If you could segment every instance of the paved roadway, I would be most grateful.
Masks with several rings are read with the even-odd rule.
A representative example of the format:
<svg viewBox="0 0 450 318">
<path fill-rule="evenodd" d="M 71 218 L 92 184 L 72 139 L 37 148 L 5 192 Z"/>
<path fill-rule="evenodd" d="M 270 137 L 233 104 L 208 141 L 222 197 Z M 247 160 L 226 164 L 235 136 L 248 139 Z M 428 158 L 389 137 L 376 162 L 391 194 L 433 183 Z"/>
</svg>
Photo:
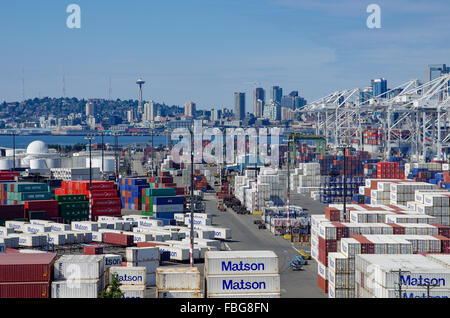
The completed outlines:
<svg viewBox="0 0 450 318">
<path fill-rule="evenodd" d="M 291 243 L 280 236 L 274 236 L 269 230 L 259 230 L 253 221 L 261 217 L 250 215 L 239 215 L 230 209 L 223 213 L 217 209 L 217 200 L 214 194 L 205 194 L 206 212 L 213 215 L 213 224 L 217 226 L 222 226 L 230 228 L 232 232 L 232 240 L 224 243 L 225 247 L 232 250 L 272 250 L 278 255 L 282 297 L 285 298 L 321 298 L 327 296 L 317 287 L 317 266 L 316 262 L 312 260 L 308 261 L 308 265 L 304 266 L 304 270 L 300 271 L 292 271 L 289 267 L 289 260 L 294 259 L 297 253 Z"/>
</svg>

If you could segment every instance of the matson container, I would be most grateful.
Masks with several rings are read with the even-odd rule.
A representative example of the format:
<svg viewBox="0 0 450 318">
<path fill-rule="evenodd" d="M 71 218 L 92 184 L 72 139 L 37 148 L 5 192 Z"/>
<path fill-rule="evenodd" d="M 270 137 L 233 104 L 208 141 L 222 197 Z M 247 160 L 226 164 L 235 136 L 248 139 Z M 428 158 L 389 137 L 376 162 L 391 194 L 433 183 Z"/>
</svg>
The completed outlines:
<svg viewBox="0 0 450 318">
<path fill-rule="evenodd" d="M 99 293 L 102 291 L 101 283 L 99 279 L 89 280 L 65 281 L 53 281 L 51 288 L 51 298 L 98 298 Z"/>
<path fill-rule="evenodd" d="M 71 228 L 69 224 L 53 223 L 49 226 L 51 226 L 51 231 L 54 232 L 61 232 L 70 231 Z"/>
<path fill-rule="evenodd" d="M 273 251 L 207 251 L 205 257 L 205 275 L 232 275 L 265 274 L 277 274 L 279 270 L 278 257 Z"/>
<path fill-rule="evenodd" d="M 111 254 L 105 254 L 104 256 L 105 270 L 108 268 L 115 266 L 121 266 L 122 262 L 122 257 L 121 255 Z"/>
<path fill-rule="evenodd" d="M 49 232 L 51 231 L 51 227 L 49 226 L 38 225 L 32 224 L 26 224 L 22 226 L 22 230 L 24 233 L 28 233 L 33 234 Z"/>
<path fill-rule="evenodd" d="M 10 228 L 8 228 L 0 226 L 0 237 L 4 236 L 8 236 L 6 235 L 14 233 L 14 229 Z"/>
<path fill-rule="evenodd" d="M 7 236 L 9 237 L 5 237 L 1 238 L 1 239 L 5 245 L 6 248 L 18 248 L 19 246 L 19 237 L 15 237 Z"/>
<path fill-rule="evenodd" d="M 48 244 L 49 243 L 56 245 L 62 245 L 66 244 L 66 235 L 62 233 L 55 233 L 49 232 L 51 233 L 47 233 L 46 232 Z"/>
<path fill-rule="evenodd" d="M 194 229 L 198 229 L 209 230 L 214 231 L 214 239 L 220 239 L 227 240 L 232 238 L 231 231 L 231 229 L 227 228 L 222 228 L 210 226 L 196 225 L 198 226 L 194 226 Z"/>
<path fill-rule="evenodd" d="M 210 298 L 281 298 L 281 294 L 279 293 L 258 293 L 256 294 L 252 293 L 249 293 L 245 294 L 208 294 L 207 297 Z"/>
<path fill-rule="evenodd" d="M 157 268 L 156 273 L 156 284 L 157 290 L 166 291 L 171 291 L 180 290 L 191 291 L 193 290 L 200 291 L 200 273 L 198 268 L 184 267 L 180 267 L 169 266 L 165 267 L 161 267 Z"/>
<path fill-rule="evenodd" d="M 157 292 L 156 298 L 203 298 L 203 292 L 202 294 L 200 290 L 157 290 L 156 294 Z"/>
<path fill-rule="evenodd" d="M 0 283 L 11 282 L 49 282 L 50 280 L 52 268 L 55 261 L 56 255 L 55 253 L 24 254 L 18 253 L 7 253 L 0 255 Z"/>
<path fill-rule="evenodd" d="M 126 286 L 124 285 L 120 287 L 120 290 L 125 294 L 121 297 L 124 298 L 144 298 L 145 296 L 145 291 L 146 287 L 144 286 L 139 285 L 131 286 Z"/>
<path fill-rule="evenodd" d="M 107 269 L 108 285 L 112 280 L 113 276 L 116 276 L 121 284 L 126 285 L 146 285 L 146 277 L 147 275 L 145 267 L 111 267 Z"/>
<path fill-rule="evenodd" d="M 98 231 L 99 227 L 99 224 L 94 222 L 84 221 L 78 222 L 80 221 L 73 221 L 75 222 L 71 222 L 71 229 L 75 231 Z"/>
<path fill-rule="evenodd" d="M 54 280 L 71 279 L 97 279 L 103 275 L 104 271 L 104 260 L 103 256 L 99 255 L 63 255 L 55 262 L 54 269 Z"/>
<path fill-rule="evenodd" d="M 26 283 L 0 283 L 0 298 L 49 298 L 50 292 L 50 286 L 49 282 L 28 282 Z"/>
<path fill-rule="evenodd" d="M 276 293 L 280 292 L 280 274 L 269 274 L 267 275 L 237 275 L 233 276 L 229 275 L 210 275 L 206 276 L 206 286 L 207 294 L 231 294 L 254 293 Z"/>
<path fill-rule="evenodd" d="M 126 250 L 126 260 L 129 262 L 135 262 L 156 261 L 154 260 L 159 261 L 160 257 L 160 255 L 158 247 L 127 247 Z"/>
</svg>

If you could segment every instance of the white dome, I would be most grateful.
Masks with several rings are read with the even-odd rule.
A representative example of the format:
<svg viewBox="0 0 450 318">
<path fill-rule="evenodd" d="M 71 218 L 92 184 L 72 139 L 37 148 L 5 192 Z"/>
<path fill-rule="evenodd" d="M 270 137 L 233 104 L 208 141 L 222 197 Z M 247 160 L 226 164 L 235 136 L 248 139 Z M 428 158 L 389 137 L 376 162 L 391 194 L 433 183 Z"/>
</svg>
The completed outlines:
<svg viewBox="0 0 450 318">
<path fill-rule="evenodd" d="M 36 155 L 47 154 L 48 152 L 48 146 L 42 141 L 38 140 L 30 143 L 27 148 L 27 151 L 26 151 L 28 155 Z"/>
</svg>

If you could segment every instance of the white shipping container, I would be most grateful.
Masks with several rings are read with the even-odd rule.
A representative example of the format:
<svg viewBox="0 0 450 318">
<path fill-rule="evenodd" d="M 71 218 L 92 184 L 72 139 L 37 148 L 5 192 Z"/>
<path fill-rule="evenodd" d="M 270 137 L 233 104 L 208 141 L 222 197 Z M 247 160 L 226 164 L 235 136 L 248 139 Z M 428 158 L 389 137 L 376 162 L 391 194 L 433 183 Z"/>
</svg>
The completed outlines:
<svg viewBox="0 0 450 318">
<path fill-rule="evenodd" d="M 280 292 L 280 274 L 269 274 L 267 275 L 237 275 L 233 276 L 229 275 L 210 275 L 206 276 L 206 286 L 207 294 L 223 294 L 227 293 L 232 294 L 237 294 L 245 292 L 254 293 L 275 293 Z"/>
<path fill-rule="evenodd" d="M 83 280 L 57 281 L 53 281 L 51 287 L 51 298 L 98 298 L 99 293 L 102 291 L 101 281 L 97 279 L 95 280 Z"/>
<path fill-rule="evenodd" d="M 92 235 L 92 241 L 95 242 L 103 242 L 103 233 L 101 232 L 93 232 L 91 233 Z"/>
<path fill-rule="evenodd" d="M 147 287 L 138 285 L 128 286 L 123 285 L 123 286 L 120 287 L 120 290 L 125 294 L 121 297 L 124 298 L 144 298 L 145 296 L 145 292 L 146 288 Z"/>
<path fill-rule="evenodd" d="M 111 254 L 105 254 L 104 257 L 104 266 L 105 270 L 108 268 L 115 266 L 121 266 L 122 262 L 122 257 L 121 255 Z"/>
<path fill-rule="evenodd" d="M 103 255 L 63 255 L 55 262 L 54 267 L 54 276 L 55 280 L 59 280 L 72 278 L 77 277 L 76 278 L 81 280 L 90 279 L 98 279 L 103 276 L 104 270 L 104 259 Z"/>
<path fill-rule="evenodd" d="M 200 290 L 157 290 L 156 294 L 157 292 L 156 298 L 203 298 L 203 292 L 202 294 Z"/>
<path fill-rule="evenodd" d="M 156 273 L 156 270 L 159 266 L 159 261 L 157 260 L 153 260 L 151 261 L 147 261 L 131 262 L 127 262 L 127 266 L 132 267 L 145 267 L 146 269 L 146 273 L 149 274 Z"/>
<path fill-rule="evenodd" d="M 48 243 L 50 243 L 56 245 L 62 245 L 66 244 L 66 235 L 63 233 L 52 233 L 52 232 L 46 234 Z"/>
<path fill-rule="evenodd" d="M 210 275 L 214 275 L 259 274 L 277 274 L 279 270 L 278 257 L 273 251 L 208 251 L 205 256 L 205 274 Z"/>
<path fill-rule="evenodd" d="M 71 222 L 71 229 L 75 231 L 84 231 L 97 232 L 99 229 L 99 224 L 95 222 L 85 221 L 75 221 Z"/>
<path fill-rule="evenodd" d="M 71 227 L 69 224 L 55 223 L 53 223 L 49 226 L 51 226 L 51 231 L 54 232 L 61 232 L 70 231 Z"/>
<path fill-rule="evenodd" d="M 117 277 L 120 283 L 124 285 L 146 285 L 146 276 L 147 276 L 145 267 L 120 267 L 111 267 L 107 269 L 108 285 L 112 280 L 113 276 Z"/>
<path fill-rule="evenodd" d="M 195 290 L 200 291 L 200 273 L 198 268 L 184 267 L 178 267 L 169 266 L 165 267 L 161 267 L 157 268 L 156 273 L 156 286 L 158 290 L 170 291 L 179 290 Z"/>
<path fill-rule="evenodd" d="M 8 228 L 0 226 L 0 237 L 7 236 L 9 234 L 10 234 L 14 233 L 14 229 L 12 228 Z"/>
<path fill-rule="evenodd" d="M 4 244 L 5 244 L 6 248 L 18 248 L 19 246 L 19 237 L 15 236 L 10 236 L 1 238 L 2 239 Z"/>
<path fill-rule="evenodd" d="M 126 251 L 126 258 L 127 262 L 136 262 L 151 261 L 155 261 L 153 260 L 159 261 L 160 257 L 160 255 L 158 247 L 127 247 L 125 253 Z"/>
<path fill-rule="evenodd" d="M 279 293 L 259 293 L 255 294 L 249 293 L 245 293 L 247 294 L 208 294 L 207 298 L 281 298 L 281 294 Z"/>
</svg>

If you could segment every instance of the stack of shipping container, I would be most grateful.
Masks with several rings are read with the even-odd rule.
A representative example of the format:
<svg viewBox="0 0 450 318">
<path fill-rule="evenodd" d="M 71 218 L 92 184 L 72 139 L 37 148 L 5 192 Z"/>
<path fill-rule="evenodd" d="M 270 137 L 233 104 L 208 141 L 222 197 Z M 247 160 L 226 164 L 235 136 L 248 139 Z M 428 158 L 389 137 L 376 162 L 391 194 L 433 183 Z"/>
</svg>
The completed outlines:
<svg viewBox="0 0 450 318">
<path fill-rule="evenodd" d="M 49 298 L 50 292 L 50 283 L 52 279 L 53 265 L 57 254 L 51 253 L 29 253 L 8 252 L 4 254 L 0 254 L 0 298 Z"/>
</svg>

